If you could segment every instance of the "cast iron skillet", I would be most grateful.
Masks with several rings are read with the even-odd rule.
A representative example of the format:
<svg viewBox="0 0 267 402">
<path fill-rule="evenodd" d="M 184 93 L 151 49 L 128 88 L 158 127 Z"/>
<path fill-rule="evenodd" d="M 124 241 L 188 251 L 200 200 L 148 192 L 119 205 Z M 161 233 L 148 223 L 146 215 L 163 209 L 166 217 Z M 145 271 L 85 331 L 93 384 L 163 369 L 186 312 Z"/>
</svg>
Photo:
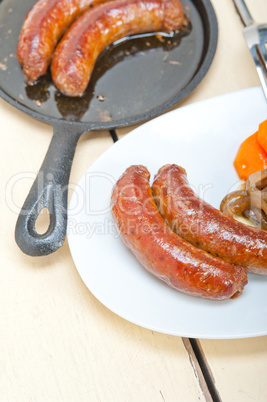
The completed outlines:
<svg viewBox="0 0 267 402">
<path fill-rule="evenodd" d="M 82 98 L 67 98 L 58 92 L 51 81 L 50 72 L 31 88 L 25 84 L 23 74 L 16 58 L 17 40 L 25 15 L 36 0 L 0 0 L 0 96 L 17 108 L 33 117 L 51 124 L 54 130 L 52 140 L 42 165 L 19 215 L 15 231 L 16 242 L 24 253 L 33 256 L 46 255 L 55 251 L 63 244 L 66 235 L 67 217 L 67 189 L 71 167 L 77 142 L 82 134 L 90 130 L 112 129 L 145 121 L 154 117 L 169 109 L 190 93 L 197 86 L 209 69 L 216 50 L 218 30 L 216 17 L 209 0 L 181 0 L 190 20 L 189 28 L 171 38 L 154 36 L 131 39 L 112 46 L 100 56 L 87 91 Z M 48 208 L 50 221 L 48 230 L 43 235 L 37 232 L 35 226 L 36 221 L 43 208 Z"/>
</svg>

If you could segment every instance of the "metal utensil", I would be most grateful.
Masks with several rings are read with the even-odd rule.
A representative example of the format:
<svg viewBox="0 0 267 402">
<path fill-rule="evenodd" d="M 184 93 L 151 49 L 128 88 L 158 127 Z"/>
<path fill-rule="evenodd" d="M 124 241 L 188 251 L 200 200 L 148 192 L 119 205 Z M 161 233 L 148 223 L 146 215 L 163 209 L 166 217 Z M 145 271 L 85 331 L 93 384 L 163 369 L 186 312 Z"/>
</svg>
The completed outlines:
<svg viewBox="0 0 267 402">
<path fill-rule="evenodd" d="M 187 36 L 176 39 L 182 43 L 175 47 L 175 37 L 164 40 L 166 48 L 158 42 L 159 50 L 154 47 L 151 51 L 144 40 L 145 49 L 139 47 L 139 42 L 132 42 L 130 48 L 126 50 L 123 43 L 109 53 L 107 57 L 103 54 L 95 68 L 90 83 L 84 96 L 80 98 L 68 98 L 58 93 L 48 73 L 36 86 L 30 87 L 25 85 L 22 71 L 15 56 L 18 37 L 23 20 L 27 12 L 36 0 L 0 0 L 0 47 L 2 67 L 0 71 L 0 96 L 20 110 L 53 126 L 54 132 L 52 140 L 43 163 L 20 213 L 15 230 L 15 239 L 22 251 L 30 256 L 46 255 L 55 251 L 64 243 L 67 223 L 67 191 L 70 172 L 77 142 L 82 134 L 90 130 L 112 129 L 139 123 L 165 112 L 189 94 L 199 83 L 208 71 L 216 50 L 218 29 L 216 16 L 209 0 L 182 0 L 185 9 L 189 11 L 190 20 L 193 28 Z M 42 234 L 38 233 L 35 226 L 38 216 L 44 208 L 48 209 L 50 221 L 47 231 Z"/>
<path fill-rule="evenodd" d="M 254 61 L 266 99 L 267 99 L 267 48 L 266 50 L 267 42 L 267 24 L 256 24 L 251 15 L 244 0 L 233 0 L 236 8 L 238 12 L 245 27 L 243 30 L 244 37 Z"/>
</svg>

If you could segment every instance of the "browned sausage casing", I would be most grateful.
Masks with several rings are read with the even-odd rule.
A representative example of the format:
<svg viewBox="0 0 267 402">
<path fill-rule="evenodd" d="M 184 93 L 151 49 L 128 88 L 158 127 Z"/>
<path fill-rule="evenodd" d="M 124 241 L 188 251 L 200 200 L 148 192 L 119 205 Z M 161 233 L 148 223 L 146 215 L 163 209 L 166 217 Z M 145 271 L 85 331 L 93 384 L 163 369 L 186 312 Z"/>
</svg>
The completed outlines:
<svg viewBox="0 0 267 402">
<path fill-rule="evenodd" d="M 221 300 L 236 297 L 241 293 L 247 282 L 246 269 L 240 266 L 234 266 L 201 250 L 184 240 L 170 229 L 161 216 L 154 201 L 149 183 L 150 174 L 144 166 L 138 165 L 129 167 L 115 185 L 112 194 L 112 213 L 123 240 L 140 262 L 147 270 L 170 286 L 184 293 L 208 299 Z"/>
<path fill-rule="evenodd" d="M 69 96 L 81 96 L 87 87 L 96 61 L 100 53 L 109 45 L 115 41 L 129 35 L 147 32 L 153 32 L 160 31 L 169 32 L 181 28 L 184 18 L 183 9 L 179 0 L 115 0 L 98 6 L 91 10 L 86 11 L 81 17 L 79 17 L 66 33 L 56 49 L 51 66 L 52 78 L 55 84 L 61 92 Z"/>
<path fill-rule="evenodd" d="M 187 178 L 186 172 L 183 168 L 176 165 L 166 165 L 161 168 L 156 176 L 152 187 L 156 202 L 160 212 L 166 221 L 173 230 L 186 240 L 200 248 L 209 252 L 213 255 L 219 257 L 232 264 L 239 264 L 246 267 L 248 271 L 259 274 L 267 275 L 267 232 L 253 227 L 248 226 L 225 215 L 211 205 L 197 197 L 193 190 L 190 187 Z"/>
<path fill-rule="evenodd" d="M 41 75 L 45 74 L 50 63 L 54 49 L 58 41 L 68 26 L 84 11 L 89 7 L 106 0 L 38 0 L 27 14 L 22 27 L 17 48 L 17 57 L 30 84 L 35 82 Z"/>
</svg>

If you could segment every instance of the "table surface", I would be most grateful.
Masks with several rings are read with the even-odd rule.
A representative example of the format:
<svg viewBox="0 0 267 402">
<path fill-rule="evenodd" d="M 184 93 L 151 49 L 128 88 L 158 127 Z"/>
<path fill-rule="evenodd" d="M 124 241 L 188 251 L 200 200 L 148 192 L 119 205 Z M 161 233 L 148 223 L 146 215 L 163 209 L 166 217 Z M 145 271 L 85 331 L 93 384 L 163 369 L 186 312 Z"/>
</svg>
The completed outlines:
<svg viewBox="0 0 267 402">
<path fill-rule="evenodd" d="M 0 100 L 1 142 L 1 200 L 2 222 L 0 232 L 1 261 L 0 326 L 0 393 L 2 401 L 141 401 L 202 401 L 215 399 L 225 401 L 267 401 L 267 336 L 237 340 L 198 340 L 196 344 L 199 352 L 199 357 L 188 339 L 161 334 L 137 326 L 115 315 L 94 298 L 83 283 L 71 258 L 67 240 L 57 252 L 49 256 L 34 258 L 23 254 L 14 241 L 14 229 L 18 214 L 42 161 L 52 136 L 52 128 L 33 119 Z M 193 93 L 180 103 L 179 107 L 224 93 L 260 85 L 256 70 L 242 35 L 242 25 L 231 0 L 212 0 L 219 24 L 219 37 L 217 51 L 209 72 Z M 70 194 L 86 170 L 113 142 L 108 132 L 92 132 L 84 135 L 79 142 L 70 179 Z M 267 9 L 265 0 L 249 0 L 248 4 L 255 19 L 260 22 L 267 21 Z M 130 132 L 132 128 L 117 130 L 119 138 Z"/>
</svg>

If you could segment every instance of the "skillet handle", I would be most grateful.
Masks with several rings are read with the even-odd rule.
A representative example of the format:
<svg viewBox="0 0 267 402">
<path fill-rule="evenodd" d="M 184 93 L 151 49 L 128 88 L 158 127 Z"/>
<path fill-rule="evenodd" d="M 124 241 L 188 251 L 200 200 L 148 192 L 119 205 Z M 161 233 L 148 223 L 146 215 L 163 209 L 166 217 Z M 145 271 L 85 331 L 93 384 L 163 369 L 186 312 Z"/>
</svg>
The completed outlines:
<svg viewBox="0 0 267 402">
<path fill-rule="evenodd" d="M 39 172 L 25 201 L 18 218 L 15 230 L 15 240 L 22 251 L 26 254 L 32 256 L 38 256 L 47 255 L 55 251 L 62 246 L 66 235 L 67 221 L 68 186 L 70 173 L 76 146 L 82 132 L 77 132 L 77 127 L 70 125 L 65 125 L 62 121 L 58 124 L 54 125 L 54 133 L 48 150 Z M 41 234 L 37 232 L 35 225 L 39 215 L 44 208 L 47 208 L 49 215 L 49 226 L 45 233 Z"/>
</svg>

